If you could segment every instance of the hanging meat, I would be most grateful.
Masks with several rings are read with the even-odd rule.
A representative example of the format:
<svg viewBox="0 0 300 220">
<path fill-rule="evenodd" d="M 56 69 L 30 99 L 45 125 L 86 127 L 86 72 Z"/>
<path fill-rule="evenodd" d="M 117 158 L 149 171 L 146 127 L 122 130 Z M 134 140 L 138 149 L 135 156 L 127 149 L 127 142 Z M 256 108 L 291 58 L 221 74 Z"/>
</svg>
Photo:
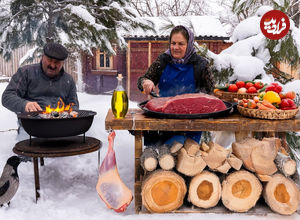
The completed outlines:
<svg viewBox="0 0 300 220">
<path fill-rule="evenodd" d="M 113 144 L 115 136 L 115 132 L 113 130 L 108 137 L 109 144 L 107 153 L 100 167 L 99 174 L 98 182 L 96 188 L 97 191 L 100 197 L 105 203 L 108 208 L 112 209 L 117 212 L 124 212 L 131 202 L 133 198 L 132 193 L 128 187 L 123 183 L 120 177 L 118 172 L 116 163 L 115 152 L 113 148 Z"/>
</svg>

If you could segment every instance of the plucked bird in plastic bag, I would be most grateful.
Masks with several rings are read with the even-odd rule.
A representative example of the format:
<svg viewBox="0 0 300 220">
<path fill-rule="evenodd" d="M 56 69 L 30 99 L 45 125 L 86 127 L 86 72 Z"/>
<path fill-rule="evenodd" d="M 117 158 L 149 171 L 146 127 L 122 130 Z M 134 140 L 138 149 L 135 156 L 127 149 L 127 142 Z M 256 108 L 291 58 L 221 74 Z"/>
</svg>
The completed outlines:
<svg viewBox="0 0 300 220">
<path fill-rule="evenodd" d="M 117 168 L 115 154 L 113 147 L 115 135 L 115 131 L 111 131 L 108 137 L 109 144 L 107 153 L 100 167 L 99 171 L 99 175 L 98 182 L 96 186 L 96 189 L 100 197 L 105 203 L 108 208 L 112 209 L 117 212 L 124 212 L 131 202 L 133 198 L 132 193 L 130 190 L 123 182 L 120 178 Z"/>
</svg>

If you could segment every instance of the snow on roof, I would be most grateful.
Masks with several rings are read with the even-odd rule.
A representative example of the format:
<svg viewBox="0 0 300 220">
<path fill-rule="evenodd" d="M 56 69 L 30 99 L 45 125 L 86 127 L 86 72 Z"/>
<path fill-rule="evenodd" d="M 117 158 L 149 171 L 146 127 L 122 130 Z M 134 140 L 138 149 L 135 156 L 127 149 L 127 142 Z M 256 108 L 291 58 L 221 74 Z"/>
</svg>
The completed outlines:
<svg viewBox="0 0 300 220">
<path fill-rule="evenodd" d="M 144 17 L 143 19 L 153 22 L 154 26 L 155 32 L 150 30 L 146 31 L 139 29 L 135 30 L 134 33 L 127 33 L 125 31 L 121 34 L 126 38 L 133 38 L 131 37 L 139 38 L 156 37 L 163 38 L 167 38 L 169 35 L 171 30 L 170 25 L 174 26 L 179 25 L 184 25 L 192 29 L 194 33 L 195 37 L 216 37 L 229 38 L 225 30 L 221 23 L 216 17 L 212 16 L 176 16 L 178 17 L 172 16 L 174 17 Z"/>
</svg>

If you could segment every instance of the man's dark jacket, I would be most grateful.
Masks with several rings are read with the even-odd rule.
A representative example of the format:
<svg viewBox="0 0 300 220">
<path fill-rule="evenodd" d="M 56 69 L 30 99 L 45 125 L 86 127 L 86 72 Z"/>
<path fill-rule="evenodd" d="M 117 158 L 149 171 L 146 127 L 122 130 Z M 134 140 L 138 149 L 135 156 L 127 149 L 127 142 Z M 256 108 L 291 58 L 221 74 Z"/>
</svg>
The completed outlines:
<svg viewBox="0 0 300 220">
<path fill-rule="evenodd" d="M 46 106 L 50 105 L 55 108 L 60 97 L 65 104 L 75 103 L 73 109 L 78 109 L 79 105 L 76 91 L 76 87 L 73 79 L 71 75 L 65 72 L 63 67 L 59 75 L 53 78 L 49 78 L 42 69 L 41 63 L 30 65 L 19 68 L 17 72 L 13 75 L 7 87 L 2 95 L 2 105 L 10 110 L 14 112 L 25 112 L 25 106 L 28 101 L 36 101 L 40 105 L 43 110 Z"/>
</svg>

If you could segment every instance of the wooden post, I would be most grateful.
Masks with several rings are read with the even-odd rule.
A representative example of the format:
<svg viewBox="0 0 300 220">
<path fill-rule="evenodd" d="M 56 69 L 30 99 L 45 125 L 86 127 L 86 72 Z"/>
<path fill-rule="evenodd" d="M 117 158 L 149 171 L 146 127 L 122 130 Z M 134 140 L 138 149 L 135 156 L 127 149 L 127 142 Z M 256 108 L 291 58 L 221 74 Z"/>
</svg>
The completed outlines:
<svg viewBox="0 0 300 220">
<path fill-rule="evenodd" d="M 150 41 L 148 44 L 148 66 L 149 68 L 152 63 L 151 55 L 152 53 L 152 45 Z"/>
<path fill-rule="evenodd" d="M 135 212 L 138 213 L 141 211 L 142 204 L 141 191 L 141 174 L 142 170 L 140 164 L 140 157 L 142 153 L 142 145 L 143 147 L 142 138 L 142 131 L 139 131 L 135 130 L 135 187 L 134 191 L 135 197 Z"/>
<path fill-rule="evenodd" d="M 128 41 L 127 56 L 127 91 L 128 99 L 130 99 L 130 80 L 131 72 L 130 68 L 131 69 L 130 65 L 131 59 L 131 41 Z"/>
</svg>

